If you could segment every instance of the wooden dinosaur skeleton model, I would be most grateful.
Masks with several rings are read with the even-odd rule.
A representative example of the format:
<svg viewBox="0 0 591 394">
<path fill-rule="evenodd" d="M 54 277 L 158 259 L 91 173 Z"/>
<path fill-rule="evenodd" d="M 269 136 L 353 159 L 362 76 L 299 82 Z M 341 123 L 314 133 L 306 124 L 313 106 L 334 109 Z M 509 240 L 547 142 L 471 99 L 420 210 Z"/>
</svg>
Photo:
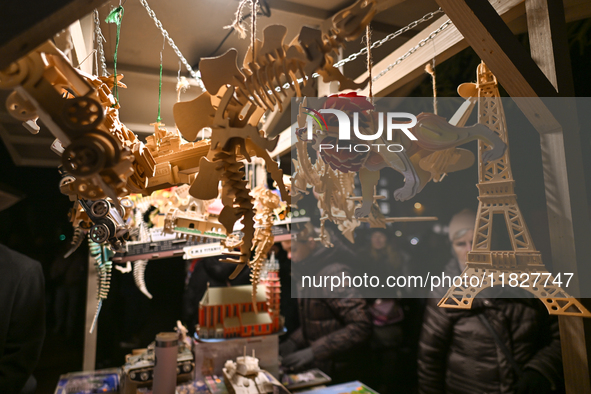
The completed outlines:
<svg viewBox="0 0 591 394">
<path fill-rule="evenodd" d="M 376 11 L 375 1 L 360 0 L 334 16 L 332 26 L 326 31 L 304 27 L 289 45 L 284 43 L 287 28 L 277 25 L 267 27 L 263 33 L 263 42 L 255 41 L 255 59 L 252 58 L 252 47 L 248 50 L 241 69 L 236 64 L 237 51 L 231 50 L 218 58 L 204 59 L 199 64 L 204 85 L 207 91 L 192 101 L 177 103 L 173 108 L 176 123 L 184 138 L 190 141 L 194 140 L 201 129 L 208 127 L 212 129 L 211 146 L 207 157 L 201 159 L 199 173 L 190 190 L 191 195 L 201 200 L 214 199 L 218 192 L 218 182 L 222 182 L 222 201 L 225 206 L 218 218 L 229 234 L 238 220 L 242 220 L 244 236 L 240 242 L 240 251 L 231 252 L 225 261 L 239 264 L 231 277 L 235 277 L 250 259 L 254 234 L 254 220 L 253 203 L 245 179 L 243 160 L 250 161 L 251 155 L 264 159 L 268 170 L 280 189 L 283 200 L 291 201 L 282 180 L 283 173 L 267 153 L 277 145 L 277 139 L 269 140 L 257 127 L 265 110 L 283 109 L 281 102 L 287 95 L 285 85 L 299 96 L 313 93 L 311 85 L 312 75 L 317 73 L 324 77 L 324 82 L 339 81 L 341 89 L 361 87 L 365 84 L 356 84 L 332 66 L 338 49 L 347 41 L 357 38 L 364 30 Z M 304 82 L 300 89 L 299 78 Z"/>
<path fill-rule="evenodd" d="M 272 231 L 275 211 L 281 207 L 281 201 L 279 196 L 269 189 L 261 185 L 255 188 L 251 193 L 255 199 L 255 210 L 256 214 L 254 218 L 256 225 L 252 247 L 255 252 L 254 256 L 249 263 L 251 283 L 253 287 L 252 292 L 252 296 L 253 306 L 256 313 L 256 302 L 257 286 L 259 282 L 264 262 L 267 260 L 267 256 L 274 243 L 274 237 Z"/>
<path fill-rule="evenodd" d="M 577 300 L 566 293 L 547 270 L 542 261 L 540 252 L 536 250 L 516 200 L 508 148 L 500 158 L 487 162 L 485 158 L 492 148 L 488 143 L 480 140 L 478 144 L 479 158 L 479 204 L 474 234 L 472 251 L 468 253 L 467 265 L 461 276 L 470 278 L 474 277 L 479 278 L 479 286 L 472 286 L 472 281 L 451 287 L 438 305 L 448 308 L 470 309 L 477 294 L 489 287 L 509 287 L 510 276 L 515 275 L 518 287 L 531 293 L 540 299 L 547 308 L 550 314 L 591 317 L 591 313 Z M 477 83 L 464 83 L 457 90 L 465 98 L 478 97 L 479 107 L 479 122 L 494 131 L 507 144 L 507 128 L 504 110 L 498 88 L 497 80 L 483 62 L 477 69 Z M 493 250 L 492 240 L 493 232 L 493 221 L 499 219 L 505 222 L 511 244 L 512 250 Z"/>
</svg>

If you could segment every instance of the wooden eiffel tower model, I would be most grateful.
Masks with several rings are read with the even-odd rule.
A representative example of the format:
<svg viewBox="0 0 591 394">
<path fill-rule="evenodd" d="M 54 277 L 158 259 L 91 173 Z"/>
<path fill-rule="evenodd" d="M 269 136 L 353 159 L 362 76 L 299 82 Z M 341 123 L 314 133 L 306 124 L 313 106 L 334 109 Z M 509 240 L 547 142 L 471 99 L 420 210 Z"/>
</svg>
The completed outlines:
<svg viewBox="0 0 591 394">
<path fill-rule="evenodd" d="M 452 285 L 442 300 L 437 304 L 441 307 L 465 309 L 470 309 L 475 296 L 484 289 L 493 286 L 511 287 L 509 282 L 511 274 L 517 274 L 516 280 L 510 283 L 533 294 L 543 302 L 550 314 L 591 317 L 589 311 L 576 300 L 564 291 L 547 270 L 542 261 L 540 252 L 536 250 L 516 200 L 514 189 L 515 184 L 511 171 L 508 148 L 500 159 L 485 164 L 482 157 L 492 147 L 480 140 L 478 144 L 479 162 L 479 204 L 474 234 L 472 251 L 468 253 L 467 265 L 461 276 L 467 275 L 468 281 L 459 286 Z M 507 144 L 507 129 L 504 111 L 498 89 L 498 85 L 495 77 L 483 62 L 477 68 L 477 83 L 464 83 L 457 89 L 464 98 L 477 97 L 479 102 L 479 123 L 483 123 L 496 133 Z M 493 221 L 504 218 L 513 250 L 491 250 Z M 476 277 L 480 280 L 478 286 L 471 286 L 468 279 L 472 277 Z"/>
</svg>

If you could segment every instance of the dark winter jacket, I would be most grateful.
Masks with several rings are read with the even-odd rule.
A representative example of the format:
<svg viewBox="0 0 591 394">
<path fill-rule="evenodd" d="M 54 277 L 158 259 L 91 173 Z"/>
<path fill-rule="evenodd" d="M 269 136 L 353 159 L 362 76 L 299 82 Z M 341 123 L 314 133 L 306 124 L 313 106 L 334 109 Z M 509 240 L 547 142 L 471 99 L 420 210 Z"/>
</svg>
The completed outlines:
<svg viewBox="0 0 591 394">
<path fill-rule="evenodd" d="M 468 394 L 489 393 L 514 393 L 517 380 L 516 374 L 501 349 L 497 346 L 493 337 L 477 315 L 484 314 L 512 355 L 521 370 L 533 369 L 541 373 L 555 386 L 560 385 L 562 368 L 560 341 L 557 318 L 549 316 L 547 311 L 539 300 L 530 298 L 475 298 L 471 310 L 463 310 L 440 308 L 436 305 L 439 299 L 432 299 L 428 301 L 421 335 L 419 353 L 419 393 L 464 393 Z M 448 265 L 447 274 L 460 275 L 459 266 L 455 271 L 453 265 Z M 456 267 L 458 261 L 452 260 Z"/>
<path fill-rule="evenodd" d="M 299 349 L 309 347 L 313 349 L 315 367 L 319 368 L 338 380 L 338 375 L 344 373 L 354 367 L 359 362 L 363 352 L 361 349 L 370 336 L 372 326 L 366 300 L 361 298 L 353 298 L 359 295 L 354 287 L 340 288 L 338 295 L 345 298 L 325 298 L 330 295 L 330 288 L 321 287 L 308 289 L 302 288 L 300 272 L 304 269 L 306 275 L 313 273 L 318 276 L 345 275 L 353 276 L 350 266 L 340 263 L 346 259 L 342 256 L 344 252 L 337 243 L 334 248 L 319 247 L 313 254 L 301 262 L 293 264 L 294 275 L 298 284 L 300 327 L 290 336 L 290 340 L 296 343 Z"/>
<path fill-rule="evenodd" d="M 19 393 L 38 362 L 45 333 L 44 277 L 41 264 L 0 244 L 0 393 L 5 394 Z"/>
</svg>

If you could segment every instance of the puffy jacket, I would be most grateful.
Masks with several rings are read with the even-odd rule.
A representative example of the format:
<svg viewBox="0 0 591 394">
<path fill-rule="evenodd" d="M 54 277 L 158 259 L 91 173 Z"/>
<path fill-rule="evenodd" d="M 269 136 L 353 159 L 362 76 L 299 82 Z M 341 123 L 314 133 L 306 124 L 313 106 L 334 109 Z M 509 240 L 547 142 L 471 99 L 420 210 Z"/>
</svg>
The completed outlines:
<svg viewBox="0 0 591 394">
<path fill-rule="evenodd" d="M 471 310 L 462 310 L 442 308 L 437 307 L 438 299 L 428 300 L 420 341 L 418 366 L 419 393 L 514 393 L 517 380 L 515 373 L 503 352 L 496 344 L 492 335 L 479 318 L 478 314 L 484 314 L 505 345 L 512 353 L 514 359 L 522 371 L 529 368 L 536 370 L 546 377 L 555 387 L 562 384 L 562 368 L 560 339 L 557 319 L 550 316 L 541 301 L 531 298 L 516 299 L 512 298 L 476 298 Z M 450 273 L 458 276 L 459 270 Z"/>
<path fill-rule="evenodd" d="M 320 276 L 331 275 L 353 275 L 349 266 L 340 262 L 343 250 L 336 244 L 334 248 L 328 248 L 320 247 L 310 256 L 302 262 L 293 264 L 294 273 L 298 287 L 298 301 L 300 320 L 300 327 L 288 338 L 296 344 L 299 349 L 311 347 L 314 354 L 314 365 L 327 373 L 337 381 L 339 375 L 350 369 L 354 369 L 363 353 L 361 349 L 369 338 L 372 326 L 367 304 L 365 299 L 355 297 L 360 295 L 352 288 L 340 288 L 341 296 L 346 298 L 326 298 L 331 289 L 323 288 L 302 289 L 297 267 L 314 265 L 315 274 Z M 306 269 L 305 275 L 312 273 Z"/>
</svg>

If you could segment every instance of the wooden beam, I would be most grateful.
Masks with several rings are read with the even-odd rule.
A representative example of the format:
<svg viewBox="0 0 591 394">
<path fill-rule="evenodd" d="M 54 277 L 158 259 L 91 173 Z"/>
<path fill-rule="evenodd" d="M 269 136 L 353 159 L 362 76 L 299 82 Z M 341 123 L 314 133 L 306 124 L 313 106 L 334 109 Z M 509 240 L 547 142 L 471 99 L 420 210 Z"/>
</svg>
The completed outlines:
<svg viewBox="0 0 591 394">
<path fill-rule="evenodd" d="M 591 249 L 587 242 L 591 237 L 580 141 L 578 130 L 576 105 L 565 105 L 559 118 L 564 127 L 562 132 L 541 135 L 540 138 L 548 214 L 551 246 L 554 270 L 558 272 L 576 272 L 580 281 L 590 277 L 591 273 L 587 265 L 591 258 Z M 574 97 L 574 91 L 565 21 L 565 14 L 562 0 L 525 0 L 531 56 L 551 83 L 561 97 Z M 581 318 L 568 318 L 560 315 L 559 320 L 565 380 L 567 393 L 591 393 L 590 370 L 588 357 L 591 351 L 591 343 L 585 339 L 585 324 L 590 325 Z M 564 98 L 566 102 L 575 100 Z"/>
<path fill-rule="evenodd" d="M 499 81 L 512 97 L 555 97 L 557 94 L 556 90 L 525 49 L 509 29 L 492 5 L 488 1 L 474 0 L 436 0 L 470 45 L 496 76 Z"/>
<path fill-rule="evenodd" d="M 42 2 L 29 0 L 20 2 L 4 2 L 0 16 L 0 69 L 7 67 L 10 63 L 20 58 L 53 36 L 96 8 L 104 4 L 107 0 L 61 0 Z"/>
<path fill-rule="evenodd" d="M 441 63 L 466 48 L 468 44 L 455 26 L 451 25 L 441 32 L 429 44 L 417 49 L 413 54 L 401 63 L 393 70 L 373 83 L 374 96 L 386 96 L 410 82 L 424 73 L 424 66 L 435 57 L 437 63 Z M 374 65 L 374 75 L 387 68 L 389 64 L 393 63 L 410 49 L 414 47 L 450 18 L 447 16 L 443 16 L 434 21 L 423 30 L 382 60 Z M 525 10 L 522 4 L 522 0 L 509 0 L 502 2 L 495 2 L 495 8 L 506 22 L 510 22 L 524 14 Z M 367 78 L 367 71 L 354 80 L 359 83 Z M 360 93 L 367 94 L 367 89 Z"/>
<path fill-rule="evenodd" d="M 562 97 L 574 97 L 574 91 L 568 42 L 566 32 L 564 7 L 561 0 L 527 0 L 525 1 L 531 57 L 541 70 L 549 81 Z"/>
</svg>

